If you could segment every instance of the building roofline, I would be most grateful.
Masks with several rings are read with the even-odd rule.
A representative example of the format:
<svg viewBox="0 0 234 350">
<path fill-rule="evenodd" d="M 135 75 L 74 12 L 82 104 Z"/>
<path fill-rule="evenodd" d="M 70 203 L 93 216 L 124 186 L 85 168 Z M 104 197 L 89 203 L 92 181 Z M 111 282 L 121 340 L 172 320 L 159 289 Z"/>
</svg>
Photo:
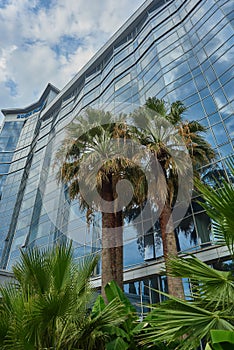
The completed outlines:
<svg viewBox="0 0 234 350">
<path fill-rule="evenodd" d="M 38 101 L 35 102 L 23 108 L 19 108 L 3 109 L 0 111 L 2 112 L 4 116 L 6 116 L 10 114 L 15 114 L 26 113 L 40 106 L 41 104 L 45 99 L 49 93 L 50 91 L 54 91 L 57 94 L 59 94 L 60 90 L 50 83 L 48 83 L 48 84 L 44 90 Z"/>
<path fill-rule="evenodd" d="M 127 35 L 127 33 L 131 31 L 141 20 L 145 15 L 146 11 L 156 3 L 160 4 L 161 0 L 146 0 L 129 18 L 111 37 L 94 55 L 64 87 L 48 106 L 43 110 L 42 114 L 42 118 L 47 113 L 54 107 L 59 104 L 63 96 L 70 90 L 72 91 L 74 87 L 77 82 L 77 80 L 82 78 L 88 70 L 92 70 L 94 64 L 98 66 L 98 61 L 101 61 L 110 48 L 110 46 L 114 46 L 119 41 L 123 38 L 123 35 Z M 158 7 L 163 6 L 162 4 Z M 163 5 L 167 5 L 166 3 Z"/>
</svg>

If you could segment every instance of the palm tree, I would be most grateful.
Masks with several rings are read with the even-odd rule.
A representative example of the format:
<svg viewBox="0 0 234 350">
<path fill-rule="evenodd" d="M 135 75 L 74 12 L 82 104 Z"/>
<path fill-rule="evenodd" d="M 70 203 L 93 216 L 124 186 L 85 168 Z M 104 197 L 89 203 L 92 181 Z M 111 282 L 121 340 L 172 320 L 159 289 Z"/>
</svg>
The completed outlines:
<svg viewBox="0 0 234 350">
<path fill-rule="evenodd" d="M 142 340 L 142 344 L 154 343 L 163 340 L 170 343 L 174 341 L 183 339 L 177 349 L 186 350 L 192 350 L 197 348 L 202 340 L 207 345 L 206 349 L 230 349 L 233 347 L 234 317 L 234 278 L 233 271 L 222 271 L 212 268 L 193 256 L 186 258 L 173 258 L 168 261 L 168 273 L 173 276 L 180 277 L 189 278 L 192 288 L 191 294 L 187 300 L 181 300 L 171 295 L 167 295 L 168 301 L 157 306 L 154 306 L 152 312 L 146 317 L 145 321 L 149 326 Z M 213 220 L 213 231 L 217 244 L 224 244 L 228 247 L 232 261 L 234 260 L 234 225 L 233 214 L 234 192 L 234 183 L 220 178 L 216 180 L 216 187 L 204 185 L 200 180 L 196 180 L 196 187 L 199 189 L 204 200 L 200 204 L 207 212 Z M 229 167 L 231 175 L 234 176 L 234 161 L 230 159 L 227 163 Z M 218 339 L 226 345 L 224 347 L 216 345 Z"/>
<path fill-rule="evenodd" d="M 177 256 L 177 245 L 173 226 L 172 211 L 177 204 L 182 205 L 176 201 L 176 197 L 180 191 L 182 196 L 179 201 L 188 202 L 192 185 L 192 171 L 197 174 L 200 167 L 208 163 L 213 159 L 215 155 L 211 147 L 203 138 L 200 133 L 205 131 L 204 127 L 196 121 L 184 122 L 181 115 L 187 110 L 181 101 L 174 102 L 168 108 L 165 101 L 153 97 L 147 100 L 145 106 L 138 109 L 132 114 L 133 124 L 133 134 L 149 151 L 151 155 L 149 164 L 152 170 L 155 174 L 155 180 L 158 184 L 157 189 L 157 193 L 151 194 L 151 199 L 161 211 L 159 219 L 165 262 L 167 267 L 168 256 Z M 179 297 L 183 297 L 183 288 L 181 279 L 168 276 L 168 289 L 171 294 Z"/>
<path fill-rule="evenodd" d="M 87 257 L 78 264 L 74 261 L 71 247 L 63 244 L 50 249 L 40 250 L 36 248 L 21 253 L 21 260 L 12 268 L 16 282 L 1 287 L 0 318 L 0 344 L 1 349 L 29 350 L 34 349 L 88 349 L 92 350 L 105 349 L 106 344 L 114 338 L 110 336 L 112 327 L 117 333 L 117 327 L 126 320 L 123 304 L 113 299 L 109 304 L 100 306 L 100 300 L 90 283 L 90 278 L 99 257 Z"/>
<path fill-rule="evenodd" d="M 59 180 L 68 185 L 69 192 L 71 199 L 78 198 L 81 206 L 87 210 L 90 215 L 95 208 L 102 213 L 102 293 L 104 296 L 104 288 L 106 284 L 114 279 L 122 289 L 123 287 L 123 239 L 122 235 L 123 221 L 123 211 L 127 210 L 127 206 L 138 203 L 144 199 L 145 191 L 141 189 L 145 181 L 139 181 L 143 176 L 141 169 L 128 156 L 131 147 L 127 141 L 128 137 L 127 131 L 125 125 L 119 117 L 120 122 L 116 123 L 108 112 L 98 111 L 91 109 L 87 109 L 84 117 L 78 116 L 73 123 L 69 125 L 67 138 L 59 151 L 59 157 L 62 153 L 62 160 L 59 173 Z M 128 193 L 132 194 L 132 190 L 127 189 L 118 196 L 118 182 L 125 179 L 129 180 L 133 188 L 133 199 L 129 201 Z"/>
</svg>

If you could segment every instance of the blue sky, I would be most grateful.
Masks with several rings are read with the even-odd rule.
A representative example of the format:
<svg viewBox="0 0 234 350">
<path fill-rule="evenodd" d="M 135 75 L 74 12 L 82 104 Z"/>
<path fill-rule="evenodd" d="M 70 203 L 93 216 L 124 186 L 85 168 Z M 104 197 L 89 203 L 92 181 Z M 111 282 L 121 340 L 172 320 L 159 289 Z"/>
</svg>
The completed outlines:
<svg viewBox="0 0 234 350">
<path fill-rule="evenodd" d="M 0 0 L 0 108 L 23 107 L 37 100 L 49 82 L 61 89 L 82 67 L 111 36 L 135 11 L 144 1 L 144 0 L 65 0 Z M 0 123 L 2 118 L 0 113 Z"/>
</svg>

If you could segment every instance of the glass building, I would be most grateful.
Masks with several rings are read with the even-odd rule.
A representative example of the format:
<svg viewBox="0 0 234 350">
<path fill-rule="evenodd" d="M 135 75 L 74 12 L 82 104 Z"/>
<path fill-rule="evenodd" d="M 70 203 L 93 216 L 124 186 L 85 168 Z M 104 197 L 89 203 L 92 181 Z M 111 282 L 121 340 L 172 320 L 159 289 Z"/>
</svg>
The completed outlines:
<svg viewBox="0 0 234 350">
<path fill-rule="evenodd" d="M 206 138 L 218 155 L 212 167 L 220 169 L 229 176 L 224 162 L 225 158 L 233 155 L 234 132 L 234 91 L 233 87 L 234 41 L 234 14 L 233 3 L 228 0 L 147 0 L 139 9 L 60 92 L 49 84 L 37 103 L 23 109 L 2 110 L 5 119 L 0 136 L 0 182 L 1 190 L 0 213 L 0 268 L 10 271 L 12 266 L 19 257 L 19 248 L 38 246 L 42 247 L 53 244 L 62 237 L 73 239 L 76 259 L 90 253 L 95 254 L 101 250 L 101 228 L 100 215 L 96 215 L 93 223 L 87 226 L 85 213 L 80 211 L 77 201 L 69 201 L 66 187 L 57 183 L 53 166 L 56 152 L 64 135 L 64 129 L 75 117 L 89 106 L 112 111 L 113 113 L 130 112 L 137 106 L 143 105 L 148 97 L 154 96 L 169 102 L 180 100 L 189 108 L 185 117 L 189 120 L 197 120 L 207 128 Z M 125 290 L 133 300 L 154 302 L 159 297 L 148 290 L 148 286 L 162 289 L 166 289 L 166 280 L 158 274 L 162 265 L 162 243 L 159 229 L 156 224 L 153 229 L 145 232 L 142 217 L 142 230 L 137 229 L 131 222 L 124 225 L 124 242 Z M 192 202 L 183 221 L 176 228 L 178 251 L 185 253 L 192 251 L 203 260 L 212 263 L 218 258 L 222 260 L 228 259 L 228 251 L 223 247 L 214 246 L 210 232 L 212 223 L 198 204 Z M 100 265 L 94 278 L 96 286 L 100 286 Z"/>
</svg>

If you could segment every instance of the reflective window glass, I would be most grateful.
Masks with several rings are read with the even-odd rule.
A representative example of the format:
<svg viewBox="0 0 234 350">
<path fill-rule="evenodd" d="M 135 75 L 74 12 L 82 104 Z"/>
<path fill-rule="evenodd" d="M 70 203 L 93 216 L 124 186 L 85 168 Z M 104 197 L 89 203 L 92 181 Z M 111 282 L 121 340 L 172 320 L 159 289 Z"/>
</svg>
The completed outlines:
<svg viewBox="0 0 234 350">
<path fill-rule="evenodd" d="M 228 101 L 227 100 L 224 94 L 222 89 L 220 89 L 213 93 L 214 99 L 219 109 L 223 107 L 223 106 L 227 104 Z"/>
<path fill-rule="evenodd" d="M 8 173 L 9 167 L 10 169 L 10 164 L 2 164 L 4 163 L 0 164 L 0 173 L 5 174 L 3 173 Z"/>
<path fill-rule="evenodd" d="M 220 114 L 217 112 L 209 116 L 209 120 L 211 126 L 212 125 L 219 123 L 221 121 Z"/>
<path fill-rule="evenodd" d="M 207 83 L 205 79 L 204 75 L 199 75 L 194 78 L 196 85 L 197 86 L 199 91 L 206 87 L 207 85 Z"/>
<path fill-rule="evenodd" d="M 224 123 L 228 131 L 229 135 L 231 139 L 234 139 L 234 117 L 233 113 L 232 116 L 230 112 L 228 115 L 229 115 L 228 118 L 225 119 Z M 225 115 L 226 117 L 226 114 Z"/>
<path fill-rule="evenodd" d="M 175 230 L 177 238 L 177 247 L 178 251 L 189 251 L 194 248 L 197 244 L 197 234 L 192 215 L 191 215 L 184 218 L 179 225 Z"/>
<path fill-rule="evenodd" d="M 188 106 L 189 106 L 188 109 L 186 113 L 186 119 L 193 120 L 198 120 L 202 119 L 205 115 L 205 112 L 203 108 L 201 103 L 199 102 L 191 106 L 185 102 L 187 107 Z"/>
<path fill-rule="evenodd" d="M 215 112 L 216 110 L 216 106 L 214 101 L 210 95 L 209 97 L 208 97 L 204 99 L 203 100 L 203 104 L 205 109 L 207 113 L 207 114 L 211 114 Z"/>
<path fill-rule="evenodd" d="M 223 87 L 225 93 L 228 99 L 231 101 L 234 99 L 234 92 L 233 85 L 233 81 L 230 81 L 226 83 Z"/>
<path fill-rule="evenodd" d="M 207 87 L 201 90 L 199 90 L 199 93 L 202 99 L 210 95 L 209 89 Z"/>
<path fill-rule="evenodd" d="M 130 80 L 131 76 L 130 77 L 130 73 L 129 73 L 123 77 L 115 83 L 115 91 L 119 89 L 123 86 L 127 84 Z"/>
<path fill-rule="evenodd" d="M 209 84 L 210 84 L 216 80 L 217 78 L 214 71 L 212 67 L 210 67 L 204 71 L 204 74 Z"/>
<path fill-rule="evenodd" d="M 227 134 L 222 124 L 223 123 L 218 123 L 220 124 L 217 124 L 213 126 L 212 125 L 212 130 L 213 130 L 217 143 L 218 144 L 222 144 L 227 142 L 228 141 L 227 136 Z"/>
<path fill-rule="evenodd" d="M 225 144 L 227 145 L 223 145 L 219 147 L 219 151 L 222 157 L 226 157 L 232 155 L 233 155 L 234 149 L 233 145 L 230 143 Z"/>
<path fill-rule="evenodd" d="M 204 212 L 197 214 L 195 214 L 195 221 L 197 233 L 201 247 L 206 247 L 209 242 L 211 241 L 211 236 L 210 238 L 211 232 L 211 221 L 208 215 Z"/>
<path fill-rule="evenodd" d="M 206 132 L 205 136 L 206 140 L 212 147 L 213 149 L 216 145 L 214 135 L 211 129 L 207 129 Z"/>
<path fill-rule="evenodd" d="M 132 266 L 137 265 L 143 262 L 144 262 L 144 255 L 142 251 L 141 253 L 141 246 L 138 240 L 139 239 L 134 239 L 125 243 L 123 249 L 123 253 L 124 267 L 127 268 Z M 134 250 L 134 256 L 132 253 Z"/>
</svg>

